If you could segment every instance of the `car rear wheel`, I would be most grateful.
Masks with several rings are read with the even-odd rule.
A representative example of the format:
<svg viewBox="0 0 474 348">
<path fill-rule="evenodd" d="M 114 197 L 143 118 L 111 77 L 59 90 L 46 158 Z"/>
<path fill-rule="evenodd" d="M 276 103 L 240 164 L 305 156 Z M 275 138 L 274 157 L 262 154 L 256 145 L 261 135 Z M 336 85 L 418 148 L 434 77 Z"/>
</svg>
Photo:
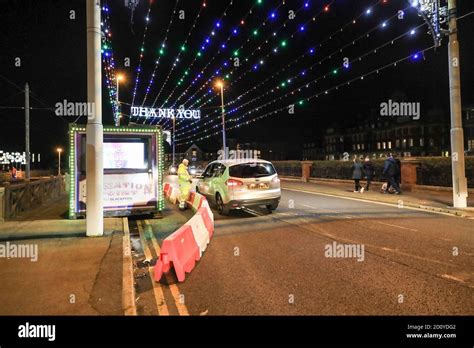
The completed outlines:
<svg viewBox="0 0 474 348">
<path fill-rule="evenodd" d="M 270 212 L 271 212 L 277 209 L 279 204 L 279 202 L 274 202 L 274 203 L 267 205 L 266 206 L 267 210 Z"/>
<path fill-rule="evenodd" d="M 229 209 L 224 203 L 220 194 L 218 192 L 216 195 L 216 202 L 218 213 L 221 215 L 228 215 L 229 211 Z"/>
</svg>

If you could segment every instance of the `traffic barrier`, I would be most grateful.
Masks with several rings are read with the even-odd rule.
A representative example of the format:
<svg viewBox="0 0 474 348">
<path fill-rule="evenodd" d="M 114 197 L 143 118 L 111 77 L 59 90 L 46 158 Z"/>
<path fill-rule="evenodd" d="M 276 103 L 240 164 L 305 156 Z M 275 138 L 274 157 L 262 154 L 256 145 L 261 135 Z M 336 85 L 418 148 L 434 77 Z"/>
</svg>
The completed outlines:
<svg viewBox="0 0 474 348">
<path fill-rule="evenodd" d="M 197 213 L 185 224 L 191 227 L 194 237 L 199 248 L 200 256 L 206 249 L 210 241 L 210 235 L 204 222 L 203 218 L 201 214 Z"/>
<path fill-rule="evenodd" d="M 169 183 L 165 183 L 164 185 L 164 189 L 163 189 L 165 197 L 168 197 L 169 195 L 169 189 L 171 185 Z"/>
<path fill-rule="evenodd" d="M 154 268 L 154 277 L 155 281 L 159 282 L 163 273 L 167 273 L 170 269 L 172 264 L 174 268 L 179 282 L 185 281 L 185 273 L 191 272 L 194 267 L 196 262 L 200 259 L 200 251 L 197 243 L 194 237 L 193 231 L 191 225 L 184 225 L 164 240 L 161 248 L 159 260 L 158 261 Z"/>
<path fill-rule="evenodd" d="M 185 273 L 190 273 L 195 266 L 195 262 L 199 260 L 206 249 L 213 235 L 214 229 L 214 217 L 208 202 L 204 196 L 196 192 L 191 191 L 186 201 L 195 214 L 189 221 L 164 240 L 161 249 L 159 259 L 154 269 L 154 280 L 159 282 L 163 274 L 169 272 L 173 265 L 179 282 L 185 281 Z M 180 192 L 178 187 L 167 184 L 164 187 L 165 196 L 174 204 L 179 196 Z"/>
<path fill-rule="evenodd" d="M 210 240 L 211 239 L 213 235 L 214 229 L 214 221 L 213 214 L 206 200 L 205 205 L 206 206 L 203 205 L 198 211 L 197 215 L 201 216 L 204 225 L 209 235 Z"/>
</svg>

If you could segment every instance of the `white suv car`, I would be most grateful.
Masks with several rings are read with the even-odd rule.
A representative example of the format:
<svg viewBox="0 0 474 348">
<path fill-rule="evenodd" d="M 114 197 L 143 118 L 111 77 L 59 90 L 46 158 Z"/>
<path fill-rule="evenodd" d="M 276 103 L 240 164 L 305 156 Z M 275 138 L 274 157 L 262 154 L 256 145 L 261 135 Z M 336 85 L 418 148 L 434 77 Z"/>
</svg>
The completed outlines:
<svg viewBox="0 0 474 348">
<path fill-rule="evenodd" d="M 206 196 L 206 198 L 217 206 L 219 214 L 224 215 L 228 214 L 230 209 L 240 209 L 246 206 L 254 206 L 265 205 L 269 211 L 275 210 L 278 206 L 281 196 L 280 181 L 274 167 L 270 162 L 262 160 L 251 160 L 247 161 L 237 160 L 219 160 L 210 163 L 206 168 L 203 174 L 199 176 L 196 191 Z"/>
</svg>

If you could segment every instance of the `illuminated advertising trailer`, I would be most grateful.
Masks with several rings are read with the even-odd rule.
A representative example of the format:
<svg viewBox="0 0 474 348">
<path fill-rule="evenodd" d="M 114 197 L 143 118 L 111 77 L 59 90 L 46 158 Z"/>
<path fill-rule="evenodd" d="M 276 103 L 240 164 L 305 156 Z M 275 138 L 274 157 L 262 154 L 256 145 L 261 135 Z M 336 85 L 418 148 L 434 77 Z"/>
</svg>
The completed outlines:
<svg viewBox="0 0 474 348">
<path fill-rule="evenodd" d="M 163 182 L 163 133 L 160 127 L 144 127 L 104 127 L 103 157 L 104 177 L 104 187 L 103 196 L 104 216 L 128 216 L 134 214 L 159 213 L 164 209 Z M 70 187 L 69 218 L 74 219 L 80 217 L 85 217 L 87 200 L 86 179 L 86 126 L 71 125 L 69 133 L 70 147 Z"/>
</svg>

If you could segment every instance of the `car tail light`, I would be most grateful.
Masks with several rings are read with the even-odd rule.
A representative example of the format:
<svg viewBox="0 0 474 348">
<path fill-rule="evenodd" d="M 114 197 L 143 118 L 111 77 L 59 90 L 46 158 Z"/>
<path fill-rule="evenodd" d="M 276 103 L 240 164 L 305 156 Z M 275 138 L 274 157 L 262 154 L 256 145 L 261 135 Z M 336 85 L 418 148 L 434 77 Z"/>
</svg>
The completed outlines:
<svg viewBox="0 0 474 348">
<path fill-rule="evenodd" d="M 279 183 L 280 181 L 279 177 L 277 176 L 273 178 L 272 181 L 274 183 Z"/>
<path fill-rule="evenodd" d="M 238 180 L 233 179 L 229 179 L 226 181 L 226 185 L 230 187 L 241 186 L 243 185 L 243 182 Z"/>
</svg>

